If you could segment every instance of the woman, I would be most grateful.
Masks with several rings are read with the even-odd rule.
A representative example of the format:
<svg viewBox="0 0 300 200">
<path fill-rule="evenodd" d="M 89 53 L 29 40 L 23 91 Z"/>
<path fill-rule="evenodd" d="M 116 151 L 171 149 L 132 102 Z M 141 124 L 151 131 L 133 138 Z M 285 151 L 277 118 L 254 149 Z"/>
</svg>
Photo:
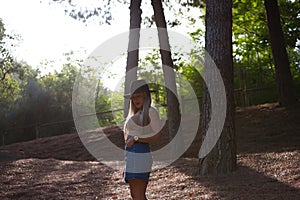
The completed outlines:
<svg viewBox="0 0 300 200">
<path fill-rule="evenodd" d="M 129 183 L 131 195 L 134 200 L 142 200 L 146 199 L 146 195 L 145 195 L 150 173 L 152 164 L 152 157 L 150 151 L 149 143 L 151 143 L 159 141 L 161 137 L 161 122 L 157 111 L 151 105 L 151 99 L 149 87 L 144 80 L 132 81 L 130 88 L 130 93 L 124 96 L 130 98 L 130 103 L 129 112 L 124 126 L 124 130 L 126 157 L 126 166 L 124 176 L 125 181 Z"/>
</svg>

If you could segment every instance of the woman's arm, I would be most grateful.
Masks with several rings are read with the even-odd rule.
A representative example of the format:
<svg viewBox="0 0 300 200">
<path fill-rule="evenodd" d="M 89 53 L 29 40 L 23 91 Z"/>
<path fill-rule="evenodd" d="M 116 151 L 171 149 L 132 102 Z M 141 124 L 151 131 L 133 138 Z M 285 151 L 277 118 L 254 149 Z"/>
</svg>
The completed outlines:
<svg viewBox="0 0 300 200">
<path fill-rule="evenodd" d="M 145 138 L 139 138 L 137 142 L 148 143 L 152 143 L 157 142 L 161 140 L 162 134 L 163 133 L 159 132 L 153 136 Z"/>
<path fill-rule="evenodd" d="M 162 135 L 161 131 L 162 127 L 161 121 L 159 117 L 158 113 L 155 109 L 151 107 L 149 110 L 150 124 L 151 127 L 154 133 L 156 133 L 156 134 L 150 137 L 146 137 L 146 138 L 141 137 L 137 140 L 139 141 L 134 141 L 134 139 L 133 137 L 128 135 L 128 137 L 126 141 L 126 145 L 127 147 L 131 147 L 135 142 L 150 143 L 158 142 L 161 139 Z"/>
<path fill-rule="evenodd" d="M 161 140 L 162 134 L 163 133 L 159 132 L 153 136 L 145 138 L 139 138 L 138 141 L 135 141 L 133 137 L 133 136 L 128 135 L 127 142 L 126 140 L 126 145 L 127 147 L 131 147 L 135 142 L 150 143 L 152 143 L 157 142 Z"/>
</svg>

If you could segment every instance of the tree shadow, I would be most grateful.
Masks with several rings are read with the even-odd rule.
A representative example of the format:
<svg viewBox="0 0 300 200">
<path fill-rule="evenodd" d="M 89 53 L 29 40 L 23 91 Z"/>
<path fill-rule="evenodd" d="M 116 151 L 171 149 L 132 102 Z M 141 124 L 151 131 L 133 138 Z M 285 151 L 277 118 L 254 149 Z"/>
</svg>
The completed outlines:
<svg viewBox="0 0 300 200">
<path fill-rule="evenodd" d="M 198 185 L 207 189 L 208 193 L 205 197 L 207 199 L 229 199 L 227 200 L 236 199 L 298 199 L 300 195 L 300 189 L 284 183 L 257 171 L 249 167 L 238 164 L 238 167 L 236 171 L 225 175 L 209 175 L 201 177 L 196 175 L 197 173 L 197 159 L 185 159 L 179 162 L 183 164 L 175 165 L 178 170 L 186 175 L 190 176 Z"/>
<path fill-rule="evenodd" d="M 237 110 L 235 118 L 236 122 L 236 130 L 238 161 L 238 168 L 235 172 L 225 175 L 207 176 L 201 177 L 197 176 L 198 161 L 197 158 L 201 144 L 200 137 L 196 138 L 190 148 L 185 152 L 183 160 L 180 165 L 174 164 L 179 171 L 190 176 L 203 187 L 208 188 L 214 196 L 205 196 L 211 199 L 298 199 L 300 195 L 300 182 L 299 169 L 297 154 L 300 149 L 300 104 L 296 105 L 292 108 L 288 108 L 273 106 L 268 104 Z M 294 168 L 291 177 L 293 186 L 274 178 L 275 170 L 275 165 L 278 165 L 280 171 L 289 171 L 291 166 Z M 294 157 L 290 158 L 295 160 L 288 160 L 280 166 L 280 162 L 289 154 L 295 152 Z M 242 160 L 243 155 L 250 159 L 254 159 L 248 163 Z"/>
</svg>

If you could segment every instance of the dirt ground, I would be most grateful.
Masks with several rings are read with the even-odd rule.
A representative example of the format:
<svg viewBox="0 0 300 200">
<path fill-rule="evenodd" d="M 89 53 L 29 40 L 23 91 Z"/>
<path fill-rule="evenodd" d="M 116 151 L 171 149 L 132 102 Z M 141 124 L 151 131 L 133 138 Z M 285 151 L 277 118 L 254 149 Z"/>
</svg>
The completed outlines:
<svg viewBox="0 0 300 200">
<path fill-rule="evenodd" d="M 188 149 L 184 156 L 169 166 L 151 173 L 147 194 L 148 199 L 277 199 L 299 199 L 300 193 L 300 104 L 292 108 L 285 108 L 279 107 L 275 104 L 265 104 L 257 106 L 236 109 L 236 116 L 237 154 L 238 170 L 229 174 L 201 177 L 197 176 L 197 167 L 198 161 L 196 157 L 200 146 L 199 139 L 194 141 L 192 147 Z M 94 159 L 83 146 L 77 134 L 65 135 L 38 139 L 33 141 L 11 144 L 0 148 L 0 199 L 130 199 L 128 185 L 123 181 L 121 172 L 112 169 Z M 112 141 L 122 146 L 122 135 L 119 129 L 115 127 L 105 128 L 105 132 Z"/>
</svg>

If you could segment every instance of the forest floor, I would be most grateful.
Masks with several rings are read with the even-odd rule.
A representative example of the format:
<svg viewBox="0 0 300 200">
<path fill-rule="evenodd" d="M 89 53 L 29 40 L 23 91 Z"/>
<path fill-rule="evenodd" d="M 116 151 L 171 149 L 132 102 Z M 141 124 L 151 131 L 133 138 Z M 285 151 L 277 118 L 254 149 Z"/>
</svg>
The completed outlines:
<svg viewBox="0 0 300 200">
<path fill-rule="evenodd" d="M 197 167 L 198 161 L 195 157 L 199 149 L 199 139 L 195 140 L 192 146 L 183 156 L 171 165 L 151 173 L 150 180 L 147 191 L 147 198 L 152 199 L 272 199 L 299 199 L 300 195 L 300 105 L 290 108 L 279 107 L 275 104 L 266 104 L 244 108 L 237 108 L 235 117 L 236 121 L 237 151 L 237 170 L 229 174 L 199 177 L 197 173 Z M 0 199 L 126 199 L 130 199 L 128 186 L 123 180 L 121 172 L 112 169 L 94 159 L 83 146 L 77 134 L 69 134 L 60 136 L 45 138 L 0 147 Z M 118 142 L 122 140 L 122 134 L 118 128 L 114 127 L 105 128 L 106 133 L 112 141 Z"/>
</svg>

